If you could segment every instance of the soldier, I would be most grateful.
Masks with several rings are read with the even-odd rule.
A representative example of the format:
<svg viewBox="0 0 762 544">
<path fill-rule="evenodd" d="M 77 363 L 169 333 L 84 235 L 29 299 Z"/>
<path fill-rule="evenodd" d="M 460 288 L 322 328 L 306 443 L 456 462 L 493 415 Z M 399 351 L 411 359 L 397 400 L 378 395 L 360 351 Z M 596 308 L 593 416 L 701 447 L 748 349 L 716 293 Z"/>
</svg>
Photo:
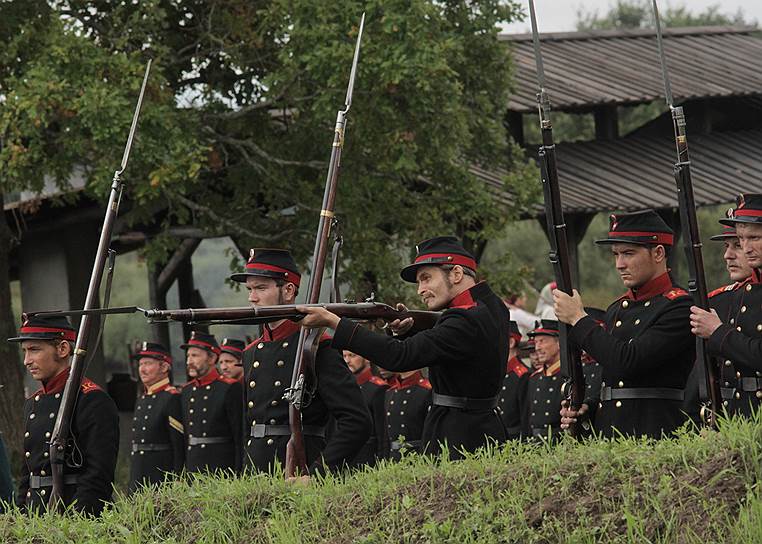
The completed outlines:
<svg viewBox="0 0 762 544">
<path fill-rule="evenodd" d="M 186 436 L 186 469 L 190 472 L 226 470 L 240 471 L 241 467 L 242 439 L 242 424 L 241 403 L 243 395 L 241 383 L 237 380 L 226 378 L 220 375 L 215 367 L 220 349 L 214 336 L 203 332 L 193 331 L 187 343 L 181 346 L 186 352 L 186 362 L 188 374 L 191 379 L 182 389 L 182 402 L 183 424 Z"/>
<path fill-rule="evenodd" d="M 522 418 L 526 404 L 527 382 L 529 375 L 529 370 L 518 357 L 519 351 L 518 347 L 521 339 L 521 334 L 518 324 L 511 319 L 509 327 L 509 356 L 506 373 L 499 397 L 498 409 L 506 429 L 506 438 L 511 439 L 519 439 L 522 434 Z"/>
<path fill-rule="evenodd" d="M 558 322 L 554 320 L 543 319 L 539 327 L 527 334 L 535 341 L 535 348 L 541 368 L 537 369 L 529 376 L 527 385 L 526 402 L 524 410 L 524 432 L 526 436 L 534 438 L 557 438 L 560 434 L 560 416 L 559 411 L 561 406 L 563 381 L 560 375 L 560 351 Z"/>
<path fill-rule="evenodd" d="M 733 413 L 750 416 L 762 401 L 762 288 L 761 284 L 762 272 L 762 194 L 741 194 L 737 200 L 737 208 L 731 211 L 727 219 L 719 220 L 722 224 L 735 227 L 739 242 L 751 271 L 751 275 L 742 285 L 735 288 L 730 302 L 727 322 L 723 322 L 717 310 L 707 312 L 697 307 L 691 308 L 691 326 L 693 333 L 702 338 L 708 338 L 708 349 L 710 354 L 723 358 L 723 370 L 729 363 L 736 372 L 735 380 L 724 382 L 725 388 L 735 387 Z"/>
<path fill-rule="evenodd" d="M 585 398 L 590 399 L 598 399 L 600 395 L 600 391 L 601 387 L 603 370 L 598 362 L 586 352 L 582 351 L 581 358 L 583 365 L 583 372 L 585 380 Z M 586 313 L 596 321 L 600 326 L 604 326 L 605 316 L 605 311 L 598 308 L 590 307 L 585 308 Z"/>
<path fill-rule="evenodd" d="M 731 283 L 716 289 L 708 294 L 710 308 L 714 309 L 722 321 L 726 323 L 731 319 L 729 314 L 734 292 L 745 284 L 745 280 L 751 276 L 751 268 L 748 264 L 739 243 L 734 226 L 724 225 L 721 233 L 711 236 L 710 240 L 723 242 L 724 251 L 723 256 Z M 697 361 L 689 377 L 686 387 L 686 398 L 683 406 L 684 410 L 697 425 L 701 424 L 700 415 L 701 404 L 700 399 L 700 380 L 704 379 L 703 373 Z M 733 403 L 735 398 L 736 372 L 729 360 L 725 360 L 721 368 L 721 392 L 724 409 L 729 413 L 733 413 Z"/>
<path fill-rule="evenodd" d="M 486 283 L 476 281 L 476 262 L 455 237 L 445 236 L 424 241 L 418 245 L 416 260 L 401 271 L 402 280 L 418 284 L 418 293 L 429 310 L 444 310 L 443 315 L 432 329 L 419 332 L 411 336 L 404 336 L 412 327 L 413 319 L 390 323 L 390 328 L 401 336 L 393 337 L 372 332 L 349 319 L 342 319 L 323 308 L 301 308 L 306 314 L 302 325 L 313 327 L 328 327 L 336 330 L 332 345 L 339 349 L 348 349 L 369 359 L 382 368 L 398 371 L 406 371 L 428 366 L 433 389 L 431 410 L 428 415 L 422 439 L 426 453 L 439 454 L 442 443 L 447 442 L 451 458 L 461 458 L 461 451 L 472 451 L 492 441 L 504 441 L 504 428 L 496 409 L 508 358 L 508 310 Z"/>
<path fill-rule="evenodd" d="M 652 209 L 628 214 L 611 215 L 608 237 L 595 243 L 610 245 L 615 262 L 615 267 L 628 291 L 607 309 L 603 328 L 585 312 L 580 295 L 575 291 L 573 298 L 557 289 L 554 293 L 555 310 L 560 320 L 571 325 L 570 338 L 602 366 L 603 376 L 599 401 L 587 399 L 578 412 L 564 407 L 562 411 L 564 429 L 579 418 L 592 418 L 595 430 L 610 438 L 619 432 L 627 436 L 647 436 L 657 438 L 669 435 L 686 420 L 682 408 L 685 384 L 695 358 L 695 340 L 689 333 L 690 297 L 686 291 L 673 285 L 667 267 L 668 250 L 673 246 L 674 233 Z"/>
<path fill-rule="evenodd" d="M 403 451 L 421 452 L 421 441 L 425 420 L 431 406 L 431 394 L 432 386 L 419 369 L 396 374 L 385 394 L 384 402 L 386 413 L 386 434 L 389 442 L 388 457 L 394 460 L 399 460 Z"/>
<path fill-rule="evenodd" d="M 290 436 L 289 419 L 289 403 L 283 399 L 286 389 L 290 387 L 301 325 L 288 319 L 264 325 L 262 336 L 249 345 L 244 352 L 245 423 L 246 435 L 245 463 L 257 470 L 270 473 L 277 463 L 284 464 L 287 444 Z M 320 473 L 326 469 L 335 470 L 342 468 L 354 458 L 371 435 L 372 423 L 360 389 L 339 352 L 331 348 L 326 337 L 317 350 L 315 365 L 316 376 L 307 386 L 315 392 L 311 400 L 302 410 L 302 424 L 307 459 L 310 473 Z M 265 249 L 253 251 L 244 272 L 232 275 L 230 279 L 246 284 L 249 302 L 253 305 L 294 304 L 301 278 L 290 252 L 283 250 Z M 330 415 L 335 423 L 335 428 L 326 442 L 326 431 Z"/>
<path fill-rule="evenodd" d="M 143 387 L 143 392 L 136 402 L 132 430 L 133 434 L 131 447 L 129 492 L 133 492 L 142 485 L 159 483 L 163 481 L 167 473 L 178 473 L 182 470 L 184 462 L 184 434 L 180 392 L 170 384 L 169 372 L 172 366 L 172 358 L 168 350 L 161 344 L 144 341 L 141 348 L 134 356 L 138 363 L 138 371 Z"/>
<path fill-rule="evenodd" d="M 40 381 L 42 387 L 26 400 L 24 407 L 25 431 L 23 468 L 15 502 L 23 511 L 46 509 L 52 486 L 51 469 L 49 459 L 49 442 L 61 402 L 63 390 L 70 372 L 71 357 L 76 340 L 76 332 L 65 317 L 34 317 L 24 322 L 17 337 L 8 340 L 20 343 L 24 356 L 24 365 L 34 379 Z M 71 425 L 71 438 L 72 450 L 67 454 L 63 468 L 64 486 L 62 497 L 64 504 L 84 513 L 99 515 L 105 503 L 111 501 L 119 440 L 119 423 L 115 402 L 96 384 L 85 377 L 80 387 Z"/>
<path fill-rule="evenodd" d="M 353 373 L 362 393 L 372 421 L 372 432 L 371 436 L 352 462 L 351 466 L 373 465 L 377 459 L 384 456 L 388 448 L 384 414 L 385 410 L 384 404 L 385 392 L 389 387 L 388 383 L 379 377 L 373 374 L 370 361 L 349 351 L 343 350 L 343 357 L 349 369 Z"/>
<path fill-rule="evenodd" d="M 242 382 L 243 378 L 243 371 L 242 360 L 243 354 L 246 344 L 241 340 L 230 338 L 224 338 L 220 345 L 221 352 L 218 359 L 219 363 L 220 373 L 226 378 Z"/>
</svg>

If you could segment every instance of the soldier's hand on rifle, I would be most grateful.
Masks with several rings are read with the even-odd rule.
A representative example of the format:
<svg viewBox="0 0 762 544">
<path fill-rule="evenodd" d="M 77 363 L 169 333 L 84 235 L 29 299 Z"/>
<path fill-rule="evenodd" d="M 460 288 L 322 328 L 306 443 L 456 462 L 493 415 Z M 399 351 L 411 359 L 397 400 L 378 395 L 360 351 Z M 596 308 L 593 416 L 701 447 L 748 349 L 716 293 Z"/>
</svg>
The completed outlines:
<svg viewBox="0 0 762 544">
<path fill-rule="evenodd" d="M 587 415 L 590 407 L 584 403 L 581 405 L 579 410 L 574 410 L 569 407 L 569 401 L 564 399 L 561 403 L 561 408 L 560 412 L 561 418 L 561 429 L 567 430 L 579 420 L 584 419 Z"/>
<path fill-rule="evenodd" d="M 587 315 L 584 309 L 584 305 L 577 290 L 573 290 L 573 297 L 558 289 L 553 290 L 554 307 L 554 311 L 559 321 L 573 326 L 581 319 Z"/>
<path fill-rule="evenodd" d="M 336 315 L 322 307 L 309 307 L 300 305 L 296 307 L 298 312 L 305 314 L 304 318 L 300 322 L 302 326 L 309 328 L 319 328 L 321 327 L 335 329 L 339 325 L 340 318 Z"/>
<path fill-rule="evenodd" d="M 414 323 L 413 318 L 407 318 L 402 320 L 398 319 L 393 321 L 388 324 L 389 328 L 395 336 L 403 335 L 409 331 L 412 327 Z M 402 303 L 397 303 L 396 308 L 399 311 L 406 311 L 409 309 Z"/>
<path fill-rule="evenodd" d="M 691 322 L 691 332 L 698 337 L 706 339 L 710 337 L 714 332 L 722 323 L 715 310 L 707 311 L 692 305 L 691 310 L 690 324 Z"/>
</svg>

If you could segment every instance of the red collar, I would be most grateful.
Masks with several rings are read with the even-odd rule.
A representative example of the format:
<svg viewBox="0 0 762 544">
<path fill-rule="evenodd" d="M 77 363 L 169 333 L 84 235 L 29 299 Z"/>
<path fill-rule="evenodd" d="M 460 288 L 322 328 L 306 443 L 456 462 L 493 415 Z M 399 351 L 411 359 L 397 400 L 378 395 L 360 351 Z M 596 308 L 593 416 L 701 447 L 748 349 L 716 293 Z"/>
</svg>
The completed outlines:
<svg viewBox="0 0 762 544">
<path fill-rule="evenodd" d="M 402 379 L 401 380 L 399 376 L 395 376 L 396 380 L 395 384 L 393 386 L 394 389 L 405 389 L 414 386 L 426 380 L 420 371 L 416 371 L 406 378 Z"/>
<path fill-rule="evenodd" d="M 673 285 L 668 272 L 665 273 L 648 281 L 642 286 L 636 290 L 629 289 L 624 297 L 630 300 L 637 301 L 646 300 L 665 293 L 672 289 Z"/>
<path fill-rule="evenodd" d="M 470 308 L 476 305 L 476 303 L 472 295 L 471 290 L 473 287 L 469 289 L 464 291 L 451 300 L 448 305 L 448 308 L 458 308 L 465 309 Z"/>
<path fill-rule="evenodd" d="M 219 379 L 220 375 L 215 367 L 212 367 L 209 373 L 202 377 L 197 379 L 191 380 L 190 384 L 199 387 L 208 385 Z"/>
<path fill-rule="evenodd" d="M 371 370 L 370 366 L 367 366 L 359 373 L 355 375 L 356 380 L 358 385 L 362 385 L 366 383 L 371 380 L 374 376 Z"/>
<path fill-rule="evenodd" d="M 274 329 L 271 329 L 266 323 L 263 328 L 263 334 L 259 340 L 265 342 L 280 341 L 292 335 L 299 330 L 300 326 L 299 323 L 290 320 L 286 320 Z"/>
<path fill-rule="evenodd" d="M 70 373 L 70 367 L 68 367 L 46 382 L 42 384 L 42 391 L 44 395 L 53 394 L 62 392 L 64 388 L 66 382 Z"/>
</svg>

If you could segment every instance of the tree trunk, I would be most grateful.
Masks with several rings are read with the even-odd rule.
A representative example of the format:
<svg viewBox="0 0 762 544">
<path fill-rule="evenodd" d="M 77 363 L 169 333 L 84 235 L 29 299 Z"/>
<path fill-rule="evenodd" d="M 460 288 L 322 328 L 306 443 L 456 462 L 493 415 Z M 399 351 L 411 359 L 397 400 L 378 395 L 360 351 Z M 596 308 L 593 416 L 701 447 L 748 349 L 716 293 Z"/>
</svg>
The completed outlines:
<svg viewBox="0 0 762 544">
<path fill-rule="evenodd" d="M 20 360 L 18 344 L 6 342 L 6 338 L 16 336 L 16 332 L 11 300 L 10 277 L 10 249 L 14 242 L 4 214 L 0 222 L 0 385 L 0 431 L 11 461 L 11 467 L 20 466 L 19 461 L 23 443 L 23 409 L 24 395 L 23 382 L 24 370 Z M 0 211 L 4 206 L 4 195 L 0 192 Z"/>
</svg>

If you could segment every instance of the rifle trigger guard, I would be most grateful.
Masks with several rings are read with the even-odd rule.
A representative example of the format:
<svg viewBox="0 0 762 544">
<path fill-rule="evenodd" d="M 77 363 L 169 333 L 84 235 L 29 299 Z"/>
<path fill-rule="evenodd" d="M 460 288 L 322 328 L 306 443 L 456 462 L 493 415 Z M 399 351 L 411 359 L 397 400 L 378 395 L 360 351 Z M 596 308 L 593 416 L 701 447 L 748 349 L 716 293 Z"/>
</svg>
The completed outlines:
<svg viewBox="0 0 762 544">
<path fill-rule="evenodd" d="M 313 399 L 314 395 L 314 391 L 308 390 L 305 386 L 305 378 L 304 374 L 301 374 L 298 379 L 294 387 L 290 387 L 285 390 L 283 397 L 283 399 L 287 401 L 294 406 L 297 410 L 301 410 L 309 405 Z"/>
</svg>

